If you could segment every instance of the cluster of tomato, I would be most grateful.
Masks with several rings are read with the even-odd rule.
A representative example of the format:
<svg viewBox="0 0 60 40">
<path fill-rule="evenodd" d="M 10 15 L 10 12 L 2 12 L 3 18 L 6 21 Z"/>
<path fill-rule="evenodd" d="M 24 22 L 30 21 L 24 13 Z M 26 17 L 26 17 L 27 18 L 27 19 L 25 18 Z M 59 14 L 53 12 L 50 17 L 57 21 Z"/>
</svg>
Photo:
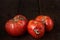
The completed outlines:
<svg viewBox="0 0 60 40">
<path fill-rule="evenodd" d="M 5 27 L 7 33 L 12 36 L 18 36 L 23 35 L 27 30 L 29 34 L 35 38 L 40 38 L 44 36 L 45 31 L 50 32 L 53 28 L 54 24 L 52 19 L 48 16 L 41 15 L 36 17 L 35 19 L 28 21 L 28 20 L 25 16 L 21 15 L 16 15 L 14 18 L 7 21 Z"/>
</svg>

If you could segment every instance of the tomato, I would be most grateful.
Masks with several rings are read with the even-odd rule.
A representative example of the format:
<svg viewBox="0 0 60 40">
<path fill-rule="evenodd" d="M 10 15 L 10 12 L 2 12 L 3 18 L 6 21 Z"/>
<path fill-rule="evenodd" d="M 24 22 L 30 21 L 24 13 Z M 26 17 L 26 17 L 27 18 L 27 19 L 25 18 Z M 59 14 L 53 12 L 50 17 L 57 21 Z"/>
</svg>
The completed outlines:
<svg viewBox="0 0 60 40">
<path fill-rule="evenodd" d="M 6 32 L 12 36 L 17 36 L 21 35 L 25 33 L 27 29 L 27 18 L 21 15 L 18 15 L 16 16 L 12 19 L 6 22 L 5 26 Z"/>
<path fill-rule="evenodd" d="M 30 20 L 27 27 L 28 31 L 29 34 L 35 38 L 38 39 L 42 37 L 43 37 L 44 33 L 45 33 L 45 29 L 44 24 L 35 20 Z"/>
<path fill-rule="evenodd" d="M 52 19 L 48 16 L 40 15 L 41 16 L 37 16 L 35 20 L 40 21 L 44 24 L 45 24 L 46 31 L 49 32 L 53 29 L 54 24 Z"/>
</svg>

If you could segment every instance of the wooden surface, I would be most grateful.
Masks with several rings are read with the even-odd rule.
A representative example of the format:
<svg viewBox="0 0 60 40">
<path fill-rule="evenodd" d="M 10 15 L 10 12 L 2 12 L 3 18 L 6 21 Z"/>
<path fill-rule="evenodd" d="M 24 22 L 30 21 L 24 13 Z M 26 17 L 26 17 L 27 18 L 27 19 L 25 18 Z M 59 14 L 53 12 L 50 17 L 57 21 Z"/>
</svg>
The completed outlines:
<svg viewBox="0 0 60 40">
<path fill-rule="evenodd" d="M 12 37 L 8 35 L 5 31 L 5 27 L 4 29 L 6 21 L 12 18 L 17 14 L 21 14 L 26 16 L 29 20 L 32 19 L 34 19 L 36 16 L 41 15 L 47 15 L 52 16 L 50 17 L 54 20 L 55 26 L 54 24 L 54 28 L 51 32 L 47 33 L 47 31 L 44 36 L 40 39 L 38 40 L 60 40 L 60 0 L 0 0 L 0 40 L 37 40 L 32 37 L 27 33 L 22 36 L 18 37 Z"/>
</svg>

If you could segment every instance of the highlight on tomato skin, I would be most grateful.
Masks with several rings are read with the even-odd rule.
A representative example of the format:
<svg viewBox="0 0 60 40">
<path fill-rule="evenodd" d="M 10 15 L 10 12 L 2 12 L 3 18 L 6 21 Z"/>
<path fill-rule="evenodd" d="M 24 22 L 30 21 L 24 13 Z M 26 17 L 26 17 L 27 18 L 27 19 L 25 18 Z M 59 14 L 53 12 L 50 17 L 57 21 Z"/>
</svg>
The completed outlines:
<svg viewBox="0 0 60 40">
<path fill-rule="evenodd" d="M 45 31 L 45 27 L 44 24 L 38 21 L 34 20 L 30 20 L 27 27 L 28 33 L 34 38 L 38 39 L 44 36 Z"/>
<path fill-rule="evenodd" d="M 50 16 L 40 15 L 41 16 L 37 16 L 35 19 L 35 20 L 40 21 L 44 24 L 45 24 L 46 31 L 49 32 L 53 29 L 54 25 L 54 23 L 53 18 L 52 20 Z"/>
<path fill-rule="evenodd" d="M 5 29 L 8 34 L 12 36 L 19 36 L 24 34 L 27 30 L 27 21 L 28 23 L 27 19 L 28 20 L 25 16 L 21 15 L 22 16 L 18 15 L 16 16 L 12 19 L 8 20 L 5 25 Z"/>
</svg>

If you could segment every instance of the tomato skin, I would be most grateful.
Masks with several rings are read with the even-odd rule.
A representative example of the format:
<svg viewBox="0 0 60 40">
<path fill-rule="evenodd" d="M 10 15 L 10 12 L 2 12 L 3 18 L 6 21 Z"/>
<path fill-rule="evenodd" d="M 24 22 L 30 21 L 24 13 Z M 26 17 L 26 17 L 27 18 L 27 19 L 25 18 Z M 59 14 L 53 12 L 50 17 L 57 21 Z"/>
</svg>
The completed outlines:
<svg viewBox="0 0 60 40">
<path fill-rule="evenodd" d="M 30 20 L 27 27 L 28 31 L 29 34 L 35 38 L 38 39 L 44 36 L 45 31 L 44 24 L 43 24 L 40 22 L 34 20 Z"/>
<path fill-rule="evenodd" d="M 6 22 L 5 26 L 6 32 L 12 36 L 17 36 L 22 35 L 26 32 L 27 28 L 26 25 L 27 27 L 27 19 L 25 17 L 20 16 L 18 19 L 18 17 L 12 19 Z M 21 19 L 20 20 L 21 17 L 23 18 Z M 19 16 L 19 15 L 18 14 L 18 16 Z"/>
<path fill-rule="evenodd" d="M 52 19 L 48 16 L 40 15 L 41 16 L 37 16 L 35 20 L 40 21 L 44 24 L 45 24 L 46 31 L 49 32 L 53 29 L 54 23 Z"/>
</svg>

